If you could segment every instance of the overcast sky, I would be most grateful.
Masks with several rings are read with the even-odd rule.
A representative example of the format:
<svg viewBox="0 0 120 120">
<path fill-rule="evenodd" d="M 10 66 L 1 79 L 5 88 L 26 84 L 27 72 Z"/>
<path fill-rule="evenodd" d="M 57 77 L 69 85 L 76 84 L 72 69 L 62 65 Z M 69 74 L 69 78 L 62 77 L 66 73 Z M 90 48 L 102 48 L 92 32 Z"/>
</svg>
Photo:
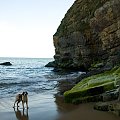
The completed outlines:
<svg viewBox="0 0 120 120">
<path fill-rule="evenodd" d="M 53 35 L 56 31 L 61 21 L 65 14 L 72 4 L 73 4 L 74 0 L 0 0 L 0 57 L 30 57 L 37 58 L 49 58 L 53 57 L 54 53 L 53 39 Z"/>
</svg>

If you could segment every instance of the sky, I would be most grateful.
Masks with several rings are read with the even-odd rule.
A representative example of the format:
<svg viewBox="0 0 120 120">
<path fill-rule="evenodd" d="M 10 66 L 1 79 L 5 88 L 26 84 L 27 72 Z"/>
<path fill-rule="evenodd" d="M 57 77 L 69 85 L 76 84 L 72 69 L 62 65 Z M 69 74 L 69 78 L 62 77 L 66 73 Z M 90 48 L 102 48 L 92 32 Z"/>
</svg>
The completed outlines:
<svg viewBox="0 0 120 120">
<path fill-rule="evenodd" d="M 65 14 L 72 4 L 73 4 L 74 0 L 0 0 L 0 57 L 20 57 L 41 58 L 51 58 L 54 56 L 55 52 L 53 42 L 53 36 Z"/>
</svg>

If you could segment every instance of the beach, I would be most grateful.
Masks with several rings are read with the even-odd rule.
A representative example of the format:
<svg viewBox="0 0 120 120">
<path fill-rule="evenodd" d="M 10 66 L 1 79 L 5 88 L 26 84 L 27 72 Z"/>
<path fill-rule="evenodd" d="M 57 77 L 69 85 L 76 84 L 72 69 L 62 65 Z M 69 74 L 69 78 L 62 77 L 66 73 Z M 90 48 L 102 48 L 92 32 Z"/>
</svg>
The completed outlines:
<svg viewBox="0 0 120 120">
<path fill-rule="evenodd" d="M 54 98 L 51 96 L 39 94 L 31 96 L 28 96 L 29 100 L 28 101 L 29 109 L 24 108 L 26 109 L 23 111 L 22 105 L 21 103 L 19 104 L 20 108 L 19 106 L 18 110 L 16 106 L 14 110 L 13 108 L 14 100 L 14 98 L 6 98 L 0 99 L 0 114 L 1 120 L 41 120 L 39 119 L 44 120 L 55 120 L 58 114 L 57 113 L 56 104 L 54 102 Z"/>
<path fill-rule="evenodd" d="M 5 61 L 9 61 L 14 65 L 10 66 L 0 66 L 0 120 L 80 120 L 92 120 L 98 120 L 100 119 L 105 120 L 109 119 L 110 120 L 119 120 L 119 117 L 116 116 L 111 113 L 93 110 L 93 105 L 94 103 L 76 105 L 65 103 L 62 97 L 56 96 L 56 95 L 60 89 L 63 93 L 63 89 L 69 88 L 71 84 L 66 84 L 67 86 L 62 87 L 58 85 L 59 81 L 64 81 L 62 80 L 68 81 L 68 80 L 76 78 L 81 73 L 77 72 L 61 73 L 56 73 L 52 71 L 52 68 L 46 68 L 43 66 L 53 59 L 30 59 L 2 58 L 0 59 L 3 63 Z M 21 93 L 24 91 L 28 91 L 28 102 L 29 108 L 28 110 L 26 109 L 23 111 L 21 102 L 19 105 L 20 106 L 18 110 L 17 109 L 13 110 L 13 106 L 15 99 L 16 94 Z M 65 81 L 61 83 L 65 84 Z"/>
<path fill-rule="evenodd" d="M 71 111 L 76 109 L 79 106 L 67 104 L 60 100 L 59 98 L 59 101 L 55 101 L 57 100 L 51 94 L 47 95 L 43 94 L 35 94 L 37 95 L 28 96 L 29 100 L 27 101 L 29 101 L 28 106 L 29 104 L 29 109 L 27 109 L 23 110 L 21 102 L 19 105 L 19 108 L 15 107 L 15 110 L 13 107 L 14 101 L 14 97 L 8 98 L 4 98 L 0 99 L 0 114 L 1 120 L 57 120 L 62 114 L 67 113 Z"/>
<path fill-rule="evenodd" d="M 98 111 L 93 109 L 93 104 L 95 103 L 88 103 L 84 104 L 79 105 L 79 107 L 75 110 L 65 114 L 61 116 L 58 120 L 119 120 L 120 118 L 120 117 L 117 116 L 111 113 L 107 112 Z"/>
<path fill-rule="evenodd" d="M 47 95 L 47 96 L 39 94 L 33 96 L 29 96 L 29 107 L 28 111 L 26 108 L 23 112 L 22 106 L 20 103 L 20 107 L 17 111 L 17 109 L 14 110 L 12 107 L 14 102 L 13 99 L 14 98 L 8 98 L 0 99 L 0 119 L 3 120 L 119 120 L 119 117 L 109 112 L 105 112 L 94 110 L 93 107 L 94 103 L 89 103 L 77 105 L 68 104 L 63 102 L 63 100 L 56 101 L 54 97 L 50 96 Z"/>
</svg>

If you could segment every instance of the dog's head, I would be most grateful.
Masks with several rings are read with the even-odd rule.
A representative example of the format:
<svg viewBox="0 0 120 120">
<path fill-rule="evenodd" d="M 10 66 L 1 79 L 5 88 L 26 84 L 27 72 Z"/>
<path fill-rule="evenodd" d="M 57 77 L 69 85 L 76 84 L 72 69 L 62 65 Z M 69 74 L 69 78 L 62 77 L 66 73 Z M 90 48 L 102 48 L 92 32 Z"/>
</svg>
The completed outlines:
<svg viewBox="0 0 120 120">
<path fill-rule="evenodd" d="M 23 92 L 22 95 L 28 95 L 28 92 Z"/>
</svg>

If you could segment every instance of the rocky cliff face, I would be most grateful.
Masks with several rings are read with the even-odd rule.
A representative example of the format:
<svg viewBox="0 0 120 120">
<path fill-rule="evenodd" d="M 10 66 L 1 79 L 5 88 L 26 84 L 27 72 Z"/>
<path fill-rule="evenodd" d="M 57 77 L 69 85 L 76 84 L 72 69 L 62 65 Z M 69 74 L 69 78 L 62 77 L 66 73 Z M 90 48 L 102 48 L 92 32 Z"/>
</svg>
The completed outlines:
<svg viewBox="0 0 120 120">
<path fill-rule="evenodd" d="M 113 66 L 120 63 L 120 0 L 76 0 L 72 7 L 70 8 L 61 22 L 61 23 L 53 37 L 54 41 L 55 50 L 55 54 L 54 59 L 55 57 L 55 63 L 57 67 L 63 68 L 88 69 L 92 64 L 97 63 L 103 63 L 103 65 L 112 66 Z"/>
</svg>

